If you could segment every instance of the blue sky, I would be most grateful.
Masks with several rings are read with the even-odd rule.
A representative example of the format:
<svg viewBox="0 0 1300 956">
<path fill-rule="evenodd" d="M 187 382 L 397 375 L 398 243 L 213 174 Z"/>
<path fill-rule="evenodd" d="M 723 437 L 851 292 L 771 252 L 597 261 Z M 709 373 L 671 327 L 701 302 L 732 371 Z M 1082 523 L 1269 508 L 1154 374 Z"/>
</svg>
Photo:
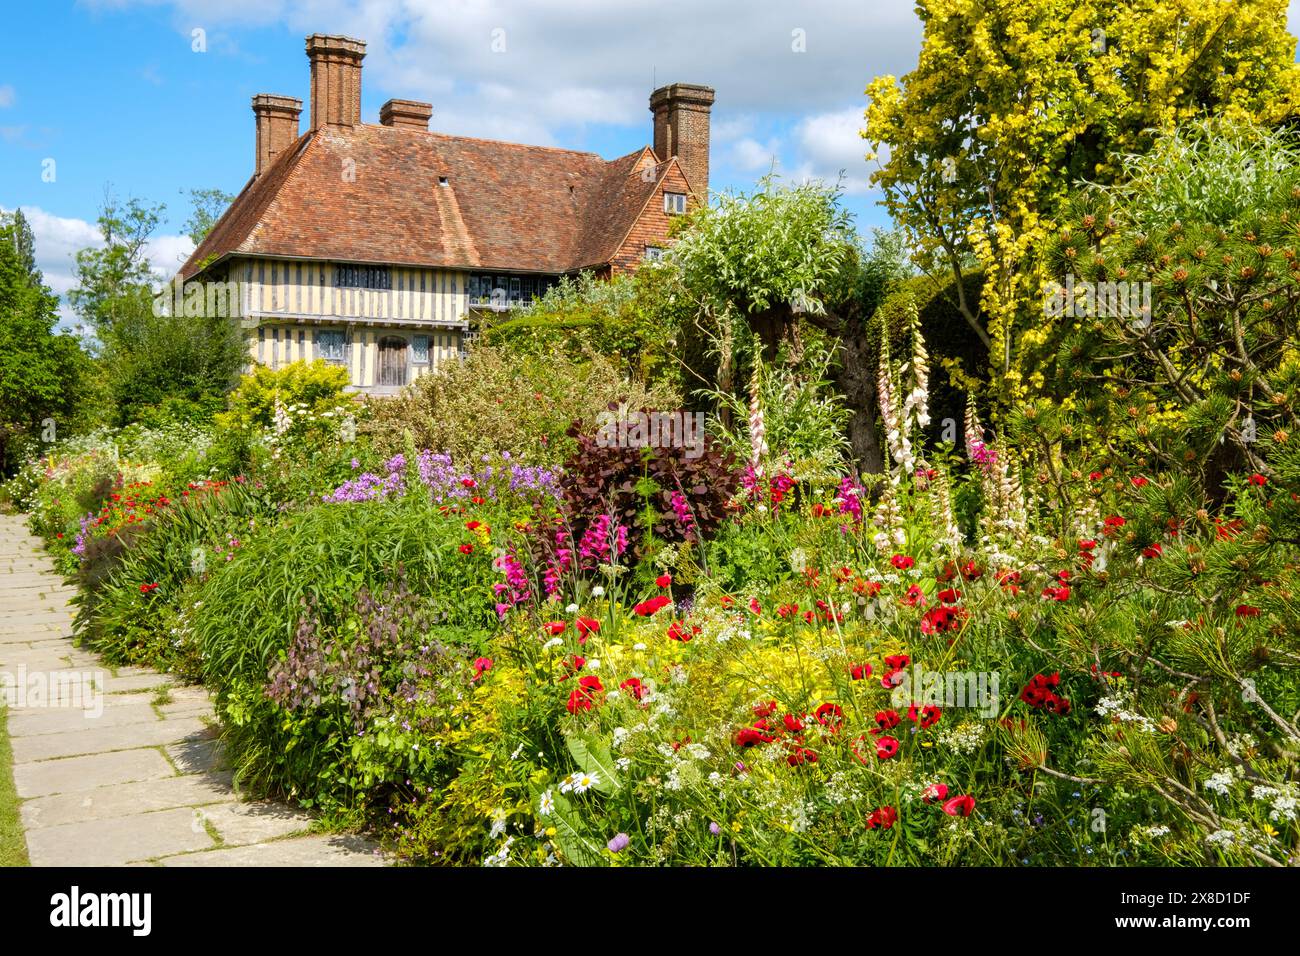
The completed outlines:
<svg viewBox="0 0 1300 956">
<path fill-rule="evenodd" d="M 57 293 L 72 287 L 72 254 L 98 240 L 93 223 L 106 191 L 168 205 L 165 219 L 148 251 L 158 272 L 170 274 L 191 248 L 180 230 L 190 211 L 185 189 L 218 187 L 235 194 L 252 171 L 254 132 L 250 98 L 261 91 L 308 98 L 308 67 L 302 39 L 312 32 L 340 33 L 367 40 L 362 103 L 363 121 L 376 123 L 379 105 L 391 96 L 428 101 L 435 107 L 431 127 L 442 132 L 591 150 L 613 158 L 651 141 L 648 95 L 655 85 L 678 81 L 713 85 L 712 187 L 748 188 L 772 166 L 789 179 L 835 179 L 844 171 L 845 202 L 864 231 L 887 221 L 868 182 L 867 143 L 859 138 L 867 83 L 878 74 L 902 75 L 915 65 L 922 32 L 911 0 L 341 0 L 44 0 L 6 9 L 9 43 L 0 62 L 0 210 L 21 206 L 35 227 L 39 265 Z M 1295 24 L 1300 0 L 1291 0 L 1291 20 Z"/>
<path fill-rule="evenodd" d="M 5 20 L 12 42 L 0 64 L 0 209 L 23 208 L 36 229 L 38 261 L 54 289 L 63 294 L 72 284 L 72 253 L 97 240 L 93 222 L 106 192 L 167 204 L 167 215 L 149 250 L 156 268 L 168 272 L 190 250 L 181 228 L 190 211 L 186 189 L 216 187 L 235 194 L 249 177 L 253 155 L 252 95 L 265 91 L 308 98 L 308 67 L 302 39 L 311 32 L 345 33 L 368 41 L 363 78 L 363 121 L 377 122 L 378 105 L 392 96 L 431 101 L 435 107 L 431 128 L 452 133 L 590 150 L 612 157 L 631 151 L 652 139 L 647 97 L 654 83 L 697 82 L 716 87 L 712 155 L 714 188 L 747 188 L 773 165 L 788 178 L 847 176 L 845 202 L 865 228 L 885 221 L 867 182 L 866 143 L 858 138 L 866 84 L 879 72 L 904 73 L 915 61 L 921 30 L 909 1 L 811 0 L 796 4 L 740 0 L 522 0 L 368 0 L 354 4 L 324 0 L 89 0 L 11 5 Z"/>
</svg>

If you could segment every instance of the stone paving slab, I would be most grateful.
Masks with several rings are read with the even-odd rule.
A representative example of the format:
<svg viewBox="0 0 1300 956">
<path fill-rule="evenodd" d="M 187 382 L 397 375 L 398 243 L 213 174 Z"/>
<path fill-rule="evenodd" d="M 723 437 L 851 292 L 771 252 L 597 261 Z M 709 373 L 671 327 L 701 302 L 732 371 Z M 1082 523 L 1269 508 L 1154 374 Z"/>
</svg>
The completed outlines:
<svg viewBox="0 0 1300 956">
<path fill-rule="evenodd" d="M 217 845 L 192 808 L 185 807 L 109 819 L 84 821 L 31 830 L 27 834 L 29 856 L 32 866 L 65 865 L 67 860 L 75 859 L 78 866 L 113 866 L 191 850 L 210 848 Z"/>
<path fill-rule="evenodd" d="M 11 742 L 14 762 L 46 761 L 57 758 L 130 750 L 135 748 L 166 745 L 182 738 L 202 733 L 206 726 L 199 718 L 176 718 L 175 720 L 131 723 L 117 726 L 98 726 L 92 723 L 91 728 L 13 738 Z"/>
<path fill-rule="evenodd" d="M 194 808 L 237 799 L 229 773 L 219 774 L 194 774 L 100 788 L 92 790 L 34 798 L 21 804 L 22 821 L 26 829 L 127 816 L 150 811 L 187 807 Z"/>
<path fill-rule="evenodd" d="M 310 835 L 241 847 L 218 849 L 163 858 L 157 862 L 170 867 L 241 866 L 288 867 L 333 867 L 343 865 L 351 867 L 378 866 L 385 865 L 381 857 L 375 855 L 373 845 L 356 837 L 340 836 Z"/>
<path fill-rule="evenodd" d="M 172 766 L 158 749 L 144 748 L 116 752 L 25 763 L 15 763 L 13 769 L 15 785 L 19 797 L 25 798 L 92 789 L 117 784 L 175 776 Z"/>
<path fill-rule="evenodd" d="M 213 725 L 212 697 L 205 688 L 176 685 L 172 677 L 141 667 L 106 668 L 92 652 L 75 646 L 72 629 L 74 588 L 64 583 L 18 516 L 0 515 L 0 672 L 43 680 L 41 697 L 5 711 L 14 756 L 13 773 L 31 864 L 75 866 L 162 865 L 192 866 L 385 866 L 373 842 L 355 836 L 303 835 L 312 825 L 312 816 L 274 801 L 243 802 L 234 790 Z"/>
</svg>

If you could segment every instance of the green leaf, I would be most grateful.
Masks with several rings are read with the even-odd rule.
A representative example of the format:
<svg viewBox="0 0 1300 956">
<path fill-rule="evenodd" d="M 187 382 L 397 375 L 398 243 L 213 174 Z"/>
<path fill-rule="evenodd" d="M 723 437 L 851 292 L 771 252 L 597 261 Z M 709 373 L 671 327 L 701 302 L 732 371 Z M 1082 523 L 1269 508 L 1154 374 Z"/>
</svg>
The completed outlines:
<svg viewBox="0 0 1300 956">
<path fill-rule="evenodd" d="M 615 769 L 613 760 L 607 746 L 596 740 L 593 735 L 568 732 L 565 736 L 566 744 L 575 762 L 580 769 L 596 777 L 595 790 L 606 795 L 616 794 L 621 787 L 621 781 Z"/>
</svg>

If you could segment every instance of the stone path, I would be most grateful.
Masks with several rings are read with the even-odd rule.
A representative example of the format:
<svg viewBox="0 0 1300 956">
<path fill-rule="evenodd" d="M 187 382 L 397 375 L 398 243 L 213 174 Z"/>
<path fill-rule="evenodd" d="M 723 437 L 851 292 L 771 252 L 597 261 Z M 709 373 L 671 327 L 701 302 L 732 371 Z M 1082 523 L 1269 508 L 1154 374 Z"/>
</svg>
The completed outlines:
<svg viewBox="0 0 1300 956">
<path fill-rule="evenodd" d="M 71 635 L 73 588 L 62 584 L 39 540 L 28 534 L 22 515 L 0 515 L 0 705 L 8 695 L 14 705 L 5 710 L 14 759 L 13 772 L 30 859 L 33 866 L 383 866 L 374 844 L 358 837 L 310 833 L 312 818 L 283 804 L 241 801 L 231 787 L 231 774 L 222 768 L 212 707 L 205 689 L 177 685 L 167 676 L 145 668 L 106 668 L 93 653 L 75 647 Z"/>
</svg>

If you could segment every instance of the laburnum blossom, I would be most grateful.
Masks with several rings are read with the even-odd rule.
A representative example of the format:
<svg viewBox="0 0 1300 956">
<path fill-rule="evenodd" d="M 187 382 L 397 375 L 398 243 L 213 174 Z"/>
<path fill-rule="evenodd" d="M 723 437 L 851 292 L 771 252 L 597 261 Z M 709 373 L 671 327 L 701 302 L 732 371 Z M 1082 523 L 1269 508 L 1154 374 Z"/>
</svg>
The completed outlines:
<svg viewBox="0 0 1300 956">
<path fill-rule="evenodd" d="M 946 800 L 948 793 L 948 788 L 946 784 L 940 783 L 935 783 L 927 786 L 922 792 L 922 798 L 925 803 L 929 804 Z"/>
<path fill-rule="evenodd" d="M 966 817 L 970 816 L 973 811 L 975 803 L 974 798 L 968 794 L 964 794 L 952 798 L 944 802 L 942 806 L 945 813 L 951 816 L 961 816 Z"/>
<path fill-rule="evenodd" d="M 570 714 L 576 714 L 580 711 L 590 711 L 599 694 L 605 691 L 600 679 L 592 674 L 579 679 L 577 688 L 571 692 L 566 707 Z"/>
<path fill-rule="evenodd" d="M 633 610 L 636 615 L 646 617 L 651 616 L 660 610 L 672 603 L 672 599 L 666 596 L 661 595 L 640 603 L 634 606 Z"/>
<path fill-rule="evenodd" d="M 636 700 L 640 701 L 648 689 L 638 677 L 631 677 L 620 683 L 619 688 Z"/>
<path fill-rule="evenodd" d="M 491 669 L 494 663 L 492 659 L 487 657 L 478 657 L 473 662 L 474 676 L 474 680 L 478 679 L 485 673 Z"/>
<path fill-rule="evenodd" d="M 883 829 L 891 829 L 897 819 L 897 812 L 895 808 L 891 806 L 885 806 L 875 810 L 868 816 L 866 825 L 869 830 L 878 828 Z"/>
</svg>

